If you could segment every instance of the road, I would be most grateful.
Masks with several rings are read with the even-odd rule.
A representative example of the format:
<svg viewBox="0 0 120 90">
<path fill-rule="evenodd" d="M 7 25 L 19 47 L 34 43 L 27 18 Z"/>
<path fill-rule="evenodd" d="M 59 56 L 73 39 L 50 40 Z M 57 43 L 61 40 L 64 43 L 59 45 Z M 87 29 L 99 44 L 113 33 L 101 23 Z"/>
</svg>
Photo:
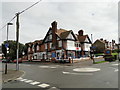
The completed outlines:
<svg viewBox="0 0 120 90">
<path fill-rule="evenodd" d="M 78 64 L 74 65 L 62 64 L 51 64 L 31 63 L 22 63 L 19 65 L 21 70 L 25 71 L 25 74 L 21 77 L 14 81 L 3 84 L 3 88 L 45 88 L 49 90 L 53 89 L 68 88 L 118 88 L 118 68 L 119 64 L 117 60 L 116 62 L 109 62 L 105 63 L 97 64 L 86 66 Z M 16 68 L 16 64 L 11 64 L 13 63 L 9 64 L 8 63 L 8 67 L 12 69 L 14 69 Z"/>
</svg>

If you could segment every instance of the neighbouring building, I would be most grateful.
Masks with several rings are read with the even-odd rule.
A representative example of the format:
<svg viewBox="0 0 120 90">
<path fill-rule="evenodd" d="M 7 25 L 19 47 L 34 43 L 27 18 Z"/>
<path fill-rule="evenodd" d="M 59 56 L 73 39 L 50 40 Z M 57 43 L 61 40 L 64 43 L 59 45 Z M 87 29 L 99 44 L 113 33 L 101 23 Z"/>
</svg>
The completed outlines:
<svg viewBox="0 0 120 90">
<path fill-rule="evenodd" d="M 2 59 L 2 46 L 0 46 L 0 59 Z"/>
<path fill-rule="evenodd" d="M 26 43 L 26 44 L 28 48 L 28 60 L 39 60 L 43 61 L 50 60 L 62 60 L 60 59 L 68 60 L 69 58 L 70 57 L 75 58 L 79 58 L 83 56 L 88 56 L 88 55 L 90 51 L 91 41 L 88 35 L 84 35 L 83 32 L 83 30 L 78 31 L 78 34 L 73 34 L 75 33 L 71 30 L 59 29 L 57 27 L 57 22 L 55 21 L 51 23 L 51 26 L 53 27 L 50 27 L 46 35 L 43 40 L 37 40 L 33 42 Z"/>
<path fill-rule="evenodd" d="M 98 39 L 92 44 L 93 48 L 94 46 L 95 52 L 99 53 L 103 53 L 105 49 L 108 49 L 113 50 L 117 49 L 117 43 L 116 45 L 115 40 L 112 40 L 112 42 L 106 41 L 108 40 L 103 40 L 103 38 L 99 39 Z"/>
</svg>

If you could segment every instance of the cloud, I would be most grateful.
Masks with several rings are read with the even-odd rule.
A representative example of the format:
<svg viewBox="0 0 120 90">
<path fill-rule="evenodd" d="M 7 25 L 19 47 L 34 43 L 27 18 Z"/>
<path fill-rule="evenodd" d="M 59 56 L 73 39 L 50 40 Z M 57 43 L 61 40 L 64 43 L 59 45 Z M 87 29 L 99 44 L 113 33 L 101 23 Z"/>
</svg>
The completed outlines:
<svg viewBox="0 0 120 90">
<path fill-rule="evenodd" d="M 102 38 L 109 40 L 115 39 L 116 41 L 118 37 L 116 34 L 118 33 L 118 27 L 117 29 L 118 22 L 117 5 L 116 1 L 115 3 L 107 2 L 42 2 L 37 5 L 33 7 L 24 13 L 20 15 L 20 42 L 24 43 L 38 39 L 44 38 L 48 30 L 51 25 L 51 22 L 55 20 L 58 22 L 58 28 L 62 28 L 70 30 L 72 30 L 76 33 L 81 29 L 85 30 L 85 34 L 89 34 L 87 35 L 93 34 L 94 40 L 104 37 Z M 21 3 L 15 2 L 9 3 L 5 2 L 7 3 L 3 3 L 3 7 L 2 11 L 3 15 L 3 23 L 6 23 L 16 12 L 21 11 L 32 4 L 31 2 L 27 2 Z M 15 24 L 13 27 L 11 25 L 10 29 L 11 28 L 10 34 L 12 35 L 11 38 L 11 39 L 15 39 Z M 2 37 L 5 38 L 5 35 Z M 15 23 L 15 21 L 14 20 L 14 25 Z M 3 32 L 4 34 L 6 33 L 4 32 Z"/>
</svg>

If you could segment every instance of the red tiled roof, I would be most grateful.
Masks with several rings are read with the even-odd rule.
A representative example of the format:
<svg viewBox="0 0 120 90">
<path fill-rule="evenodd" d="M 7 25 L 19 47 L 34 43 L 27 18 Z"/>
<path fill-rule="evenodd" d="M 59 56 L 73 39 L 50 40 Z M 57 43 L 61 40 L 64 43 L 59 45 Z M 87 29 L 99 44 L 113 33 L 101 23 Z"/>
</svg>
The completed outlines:
<svg viewBox="0 0 120 90">
<path fill-rule="evenodd" d="M 89 35 L 82 35 L 84 36 L 77 35 L 77 39 L 81 42 L 85 42 L 85 41 L 88 36 Z"/>
<path fill-rule="evenodd" d="M 61 39 L 66 39 L 69 34 L 72 30 L 68 30 L 70 31 L 63 29 L 58 29 L 56 33 Z"/>
</svg>

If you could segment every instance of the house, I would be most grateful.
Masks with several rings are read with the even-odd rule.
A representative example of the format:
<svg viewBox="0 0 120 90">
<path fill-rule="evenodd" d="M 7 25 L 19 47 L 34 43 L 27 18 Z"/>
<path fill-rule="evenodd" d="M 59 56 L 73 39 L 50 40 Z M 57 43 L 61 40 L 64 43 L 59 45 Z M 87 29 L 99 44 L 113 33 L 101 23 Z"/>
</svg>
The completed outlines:
<svg viewBox="0 0 120 90">
<path fill-rule="evenodd" d="M 27 43 L 26 44 L 28 48 L 28 60 L 39 60 L 43 61 L 50 60 L 67 60 L 71 57 L 74 58 L 80 58 L 80 56 L 87 55 L 86 51 L 87 52 L 89 52 L 91 43 L 90 38 L 89 39 L 88 35 L 84 35 L 80 34 L 83 32 L 79 31 L 78 35 L 75 35 L 73 31 L 72 30 L 58 29 L 57 26 L 57 22 L 55 21 L 51 23 L 51 26 L 48 31 L 43 40 L 37 40 L 33 42 Z M 81 54 L 83 55 L 80 55 Z"/>
<path fill-rule="evenodd" d="M 79 34 L 76 34 L 78 41 L 79 45 L 80 43 L 81 49 L 82 50 L 77 51 L 78 54 L 82 56 L 88 56 L 90 53 L 90 48 L 92 43 L 88 35 L 84 35 L 84 31 L 83 30 L 79 30 L 78 33 Z"/>
<path fill-rule="evenodd" d="M 2 59 L 2 46 L 0 46 L 0 59 Z"/>
<path fill-rule="evenodd" d="M 117 49 L 117 44 L 116 46 L 115 40 L 112 40 L 112 42 L 106 41 L 108 40 L 103 40 L 103 38 L 99 39 L 97 39 L 93 44 L 92 46 L 95 47 L 95 52 L 99 53 L 103 53 L 105 49 L 108 49 L 113 50 Z"/>
</svg>

